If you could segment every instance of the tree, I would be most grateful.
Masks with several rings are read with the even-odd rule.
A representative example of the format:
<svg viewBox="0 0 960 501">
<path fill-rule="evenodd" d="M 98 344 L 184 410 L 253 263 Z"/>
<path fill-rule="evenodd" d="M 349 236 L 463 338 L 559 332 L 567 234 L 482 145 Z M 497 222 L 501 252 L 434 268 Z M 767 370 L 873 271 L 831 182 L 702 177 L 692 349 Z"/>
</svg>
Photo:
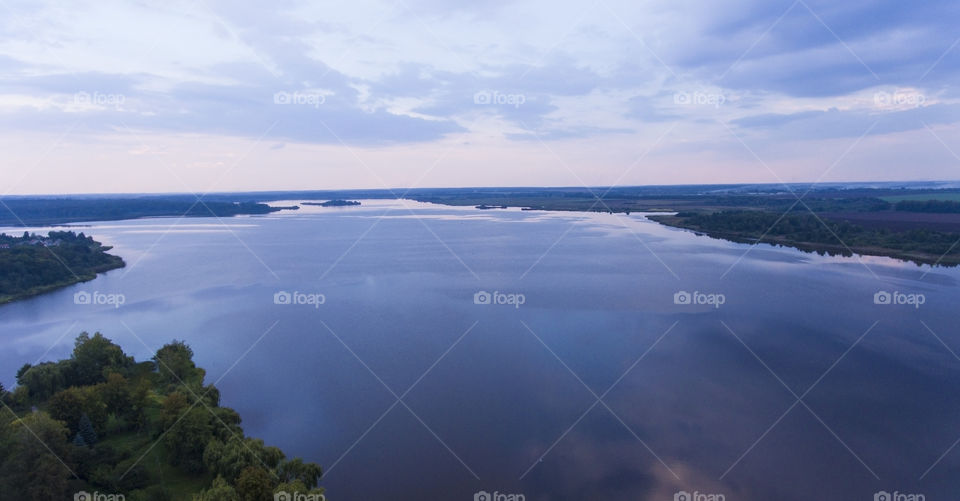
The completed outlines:
<svg viewBox="0 0 960 501">
<path fill-rule="evenodd" d="M 315 487 L 318 483 L 322 475 L 322 468 L 318 465 L 314 463 L 306 463 L 300 458 L 295 458 L 292 460 L 281 462 L 279 468 L 279 476 L 282 482 L 291 482 L 298 481 L 309 488 Z"/>
<path fill-rule="evenodd" d="M 58 392 L 49 399 L 47 406 L 48 411 L 53 418 L 62 422 L 67 426 L 68 430 L 77 431 L 83 411 L 84 404 L 83 391 L 81 388 L 73 387 Z"/>
<path fill-rule="evenodd" d="M 147 408 L 151 405 L 150 392 L 150 387 L 149 382 L 145 380 L 141 380 L 133 389 L 130 394 L 131 409 L 130 416 L 131 420 L 137 427 L 141 431 L 145 429 L 147 425 Z"/>
<path fill-rule="evenodd" d="M 67 497 L 68 480 L 72 475 L 67 439 L 68 433 L 64 425 L 41 412 L 34 412 L 7 425 L 9 440 L 0 469 L 4 477 L 5 491 L 9 493 L 15 492 L 22 499 L 63 499 Z"/>
<path fill-rule="evenodd" d="M 181 392 L 175 392 L 169 394 L 163 401 L 161 411 L 161 426 L 163 430 L 170 428 L 178 421 L 189 406 L 187 399 Z"/>
<path fill-rule="evenodd" d="M 98 442 L 98 437 L 91 421 L 86 413 L 83 413 L 79 421 L 78 428 L 78 434 L 83 440 L 85 444 L 92 447 Z"/>
<path fill-rule="evenodd" d="M 193 501 L 239 501 L 239 497 L 236 491 L 221 475 L 214 479 L 210 489 L 202 491 L 198 494 L 193 496 Z"/>
<path fill-rule="evenodd" d="M 203 471 L 204 467 L 203 460 L 203 453 L 212 436 L 211 416 L 205 409 L 193 408 L 185 413 L 179 420 L 175 422 L 164 436 L 164 444 L 169 454 L 168 460 L 171 464 L 178 466 L 191 473 L 197 473 Z"/>
<path fill-rule="evenodd" d="M 112 372 L 107 375 L 105 382 L 97 386 L 101 399 L 106 406 L 109 413 L 120 415 L 126 415 L 131 409 L 131 396 L 128 380 L 120 374 L 115 372 Z"/>
<path fill-rule="evenodd" d="M 176 340 L 160 348 L 156 353 L 153 359 L 156 364 L 156 369 L 160 373 L 162 380 L 169 384 L 186 383 L 201 383 L 203 376 L 202 371 L 198 370 L 192 360 L 194 354 L 192 350 L 185 342 Z"/>
<path fill-rule="evenodd" d="M 204 464 L 211 473 L 233 480 L 237 479 L 241 472 L 250 467 L 264 467 L 273 470 L 277 468 L 284 456 L 278 448 L 265 446 L 263 440 L 233 436 L 224 442 L 216 439 L 210 441 L 203 455 Z"/>
<path fill-rule="evenodd" d="M 263 468 L 257 467 L 248 467 L 242 471 L 236 482 L 236 491 L 239 496 L 240 501 L 259 501 L 272 498 L 274 484 L 269 474 Z"/>
<path fill-rule="evenodd" d="M 33 366 L 29 364 L 25 365 L 18 371 L 17 378 L 18 384 L 28 388 L 31 396 L 42 400 L 46 399 L 64 387 L 64 368 L 66 364 L 62 364 L 48 362 Z"/>
<path fill-rule="evenodd" d="M 88 333 L 82 332 L 76 339 L 72 357 L 76 379 L 74 383 L 80 385 L 86 385 L 95 384 L 107 380 L 104 371 L 109 368 L 117 370 L 125 370 L 133 364 L 132 358 L 125 355 L 120 347 L 98 332 L 91 337 Z"/>
</svg>

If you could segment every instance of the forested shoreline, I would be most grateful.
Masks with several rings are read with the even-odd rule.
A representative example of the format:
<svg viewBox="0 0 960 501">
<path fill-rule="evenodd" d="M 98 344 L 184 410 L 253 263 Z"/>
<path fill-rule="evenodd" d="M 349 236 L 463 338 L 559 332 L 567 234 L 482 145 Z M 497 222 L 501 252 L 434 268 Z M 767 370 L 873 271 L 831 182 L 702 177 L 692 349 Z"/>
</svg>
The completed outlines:
<svg viewBox="0 0 960 501">
<path fill-rule="evenodd" d="M 77 337 L 70 359 L 23 366 L 16 373 L 16 386 L 9 392 L 0 383 L 0 397 L 3 403 L 0 424 L 0 491 L 20 499 L 69 499 L 79 493 L 99 493 L 130 501 L 192 500 L 197 501 L 240 501 L 273 499 L 275 494 L 285 493 L 294 498 L 323 500 L 323 490 L 317 485 L 322 473 L 321 467 L 298 458 L 288 459 L 281 450 L 244 434 L 240 416 L 232 409 L 220 406 L 220 392 L 214 385 L 205 383 L 205 370 L 194 365 L 192 348 L 178 340 L 162 346 L 150 360 L 138 362 L 104 335 L 83 333 Z"/>
</svg>

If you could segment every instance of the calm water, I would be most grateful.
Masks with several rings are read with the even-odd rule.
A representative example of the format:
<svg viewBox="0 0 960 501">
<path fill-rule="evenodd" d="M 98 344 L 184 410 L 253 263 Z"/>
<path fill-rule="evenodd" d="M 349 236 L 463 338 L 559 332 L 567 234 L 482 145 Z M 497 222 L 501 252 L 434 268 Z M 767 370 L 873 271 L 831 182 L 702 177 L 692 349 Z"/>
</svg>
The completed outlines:
<svg viewBox="0 0 960 501">
<path fill-rule="evenodd" d="M 0 307 L 2 382 L 9 386 L 22 363 L 68 357 L 77 332 L 99 330 L 142 360 L 171 339 L 186 339 L 223 394 L 223 404 L 239 410 L 247 433 L 326 467 L 323 483 L 333 500 L 420 499 L 471 500 L 477 491 L 523 494 L 526 499 L 671 500 L 678 491 L 725 495 L 725 500 L 872 500 L 876 491 L 925 494 L 927 500 L 952 499 L 960 487 L 960 449 L 950 450 L 960 436 L 960 341 L 956 320 L 959 270 L 915 266 L 883 258 L 833 258 L 764 246 L 755 249 L 657 225 L 643 217 L 466 209 L 373 200 L 357 208 L 320 208 L 233 219 L 160 219 L 99 223 L 83 230 L 112 246 L 129 266 L 52 294 Z M 75 292 L 125 295 L 120 308 L 73 304 Z M 922 306 L 874 304 L 877 291 L 924 295 Z M 724 295 L 722 306 L 674 304 L 678 291 Z M 474 304 L 478 291 L 523 294 L 523 305 Z M 274 303 L 279 291 L 325 295 L 321 306 Z"/>
</svg>

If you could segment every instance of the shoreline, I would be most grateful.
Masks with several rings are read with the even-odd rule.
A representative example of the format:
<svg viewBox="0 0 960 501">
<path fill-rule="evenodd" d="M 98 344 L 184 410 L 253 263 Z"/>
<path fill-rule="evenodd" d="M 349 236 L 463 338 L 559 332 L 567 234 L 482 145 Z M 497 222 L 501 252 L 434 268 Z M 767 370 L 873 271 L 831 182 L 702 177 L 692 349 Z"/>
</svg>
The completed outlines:
<svg viewBox="0 0 960 501">
<path fill-rule="evenodd" d="M 58 282 L 41 286 L 34 287 L 25 291 L 10 295 L 0 296 L 0 306 L 40 295 L 77 284 L 91 281 L 97 278 L 99 274 L 118 269 L 123 268 L 127 265 L 120 257 L 116 256 L 120 259 L 120 263 L 113 263 L 94 268 L 92 274 L 80 274 L 76 277 L 67 281 Z"/>
<path fill-rule="evenodd" d="M 653 215 L 646 218 L 665 226 L 690 231 L 710 238 L 745 244 L 764 244 L 794 248 L 804 252 L 852 257 L 853 255 L 886 257 L 920 265 L 951 267 L 960 265 L 960 257 L 917 252 L 909 252 L 885 247 L 867 246 L 851 246 L 798 241 L 787 238 L 768 235 L 759 238 L 744 233 L 707 230 L 694 225 L 683 225 L 683 218 L 672 215 Z"/>
</svg>

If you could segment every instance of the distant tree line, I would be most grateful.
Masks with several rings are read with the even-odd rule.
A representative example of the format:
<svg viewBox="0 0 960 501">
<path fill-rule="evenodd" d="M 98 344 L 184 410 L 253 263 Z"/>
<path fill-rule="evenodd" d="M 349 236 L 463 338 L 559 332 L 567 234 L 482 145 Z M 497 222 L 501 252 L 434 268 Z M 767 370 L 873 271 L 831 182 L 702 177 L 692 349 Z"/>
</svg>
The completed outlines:
<svg viewBox="0 0 960 501">
<path fill-rule="evenodd" d="M 683 212 L 677 214 L 680 219 L 679 225 L 718 236 L 758 239 L 773 243 L 795 242 L 856 247 L 870 247 L 894 250 L 907 253 L 914 252 L 937 256 L 960 256 L 960 245 L 956 245 L 960 234 L 922 229 L 895 232 L 884 228 L 870 229 L 844 221 L 834 221 L 810 214 L 799 214 L 791 213 L 784 215 L 766 211 L 720 211 L 711 213 Z"/>
<path fill-rule="evenodd" d="M 960 213 L 960 202 L 944 200 L 904 200 L 896 203 L 894 208 L 898 211 L 932 213 Z"/>
<path fill-rule="evenodd" d="M 261 203 L 249 202 L 205 201 L 201 202 L 180 197 L 170 199 L 153 197 L 142 198 L 13 198 L 4 200 L 4 204 L 8 209 L 0 212 L 0 225 L 11 226 L 60 224 L 69 222 L 117 220 L 164 216 L 185 217 L 226 217 L 242 214 L 264 214 L 283 209 Z"/>
</svg>

